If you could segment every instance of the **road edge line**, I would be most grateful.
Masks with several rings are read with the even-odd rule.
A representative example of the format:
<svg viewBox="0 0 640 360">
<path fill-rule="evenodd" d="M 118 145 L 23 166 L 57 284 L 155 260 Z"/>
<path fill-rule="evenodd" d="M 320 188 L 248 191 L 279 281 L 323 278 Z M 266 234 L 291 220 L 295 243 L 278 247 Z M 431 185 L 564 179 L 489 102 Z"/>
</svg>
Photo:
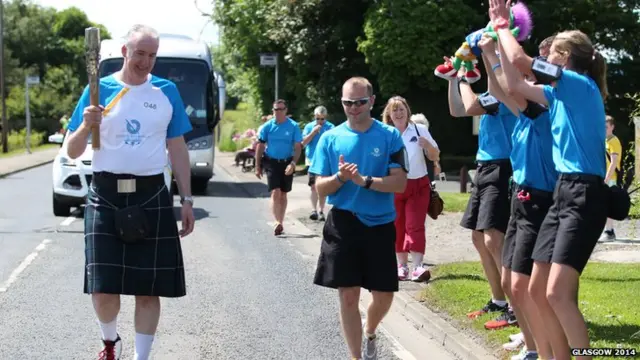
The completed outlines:
<svg viewBox="0 0 640 360">
<path fill-rule="evenodd" d="M 53 159 L 49 159 L 51 160 L 42 161 L 14 170 L 4 173 L 0 173 L 0 178 L 4 178 L 15 174 L 29 170 L 35 168 L 51 163 L 55 160 Z"/>
</svg>

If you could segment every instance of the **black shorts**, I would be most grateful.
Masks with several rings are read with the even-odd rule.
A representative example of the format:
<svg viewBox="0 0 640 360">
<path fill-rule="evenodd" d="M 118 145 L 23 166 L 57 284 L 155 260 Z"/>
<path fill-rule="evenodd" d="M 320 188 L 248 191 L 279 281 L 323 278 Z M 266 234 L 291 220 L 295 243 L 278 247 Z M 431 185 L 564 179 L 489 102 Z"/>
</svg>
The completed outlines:
<svg viewBox="0 0 640 360">
<path fill-rule="evenodd" d="M 313 284 L 336 289 L 342 287 L 361 287 L 370 291 L 395 292 L 399 289 L 397 273 L 397 263 L 395 251 L 395 227 L 393 222 L 381 225 L 370 227 L 362 223 L 352 212 L 338 209 L 334 207 L 329 211 L 323 230 L 323 238 Z"/>
<path fill-rule="evenodd" d="M 508 225 L 510 213 L 509 194 L 509 182 L 513 171 L 509 159 L 484 162 L 479 162 L 474 181 L 475 185 L 472 190 L 467 207 L 460 224 L 464 228 L 481 231 L 492 229 L 505 233 Z"/>
<path fill-rule="evenodd" d="M 287 193 L 292 190 L 293 174 L 289 175 L 285 175 L 285 172 L 288 165 L 292 163 L 292 159 L 277 159 L 271 158 L 264 156 L 262 163 L 263 169 L 267 176 L 268 187 L 269 191 L 279 189 L 283 192 Z"/>
<path fill-rule="evenodd" d="M 608 197 L 608 190 L 602 178 L 594 175 L 578 174 L 561 174 L 555 188 L 554 195 L 554 202 L 545 218 L 540 230 L 533 255 L 533 260 L 545 263 L 555 263 L 567 265 L 572 267 L 581 274 L 589 259 L 605 226 L 608 213 L 607 201 Z"/>
<path fill-rule="evenodd" d="M 315 185 L 317 175 L 309 172 L 308 175 L 308 184 L 310 187 Z"/>
<path fill-rule="evenodd" d="M 549 210 L 553 203 L 553 193 L 522 186 L 516 186 L 512 194 L 512 208 L 508 229 L 505 238 L 502 257 L 504 267 L 518 273 L 531 276 L 533 265 L 532 256 L 540 228 Z M 517 195 L 528 196 L 527 198 L 522 198 Z"/>
</svg>

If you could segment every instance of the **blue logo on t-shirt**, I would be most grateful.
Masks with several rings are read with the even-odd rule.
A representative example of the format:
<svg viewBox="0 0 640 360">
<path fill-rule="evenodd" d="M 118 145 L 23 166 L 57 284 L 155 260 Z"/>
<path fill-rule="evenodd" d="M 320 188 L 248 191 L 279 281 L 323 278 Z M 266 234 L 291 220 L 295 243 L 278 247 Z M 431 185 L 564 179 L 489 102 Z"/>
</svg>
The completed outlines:
<svg viewBox="0 0 640 360">
<path fill-rule="evenodd" d="M 141 126 L 141 123 L 137 120 L 134 119 L 130 120 L 126 120 L 126 127 L 128 134 L 125 138 L 125 143 L 132 146 L 137 145 L 141 143 L 141 135 L 139 134 Z"/>
</svg>

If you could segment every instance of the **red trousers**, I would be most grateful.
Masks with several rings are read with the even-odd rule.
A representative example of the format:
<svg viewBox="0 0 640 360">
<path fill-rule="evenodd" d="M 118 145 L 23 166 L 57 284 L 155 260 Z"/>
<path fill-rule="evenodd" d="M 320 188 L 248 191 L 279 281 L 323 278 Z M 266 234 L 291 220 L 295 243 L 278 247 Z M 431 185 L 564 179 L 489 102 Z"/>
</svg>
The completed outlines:
<svg viewBox="0 0 640 360">
<path fill-rule="evenodd" d="M 416 179 L 408 179 L 406 188 L 403 194 L 396 193 L 394 199 L 396 214 L 395 224 L 396 232 L 396 252 L 416 252 L 424 254 L 426 241 L 425 234 L 425 223 L 430 200 L 431 182 L 428 176 Z"/>
</svg>

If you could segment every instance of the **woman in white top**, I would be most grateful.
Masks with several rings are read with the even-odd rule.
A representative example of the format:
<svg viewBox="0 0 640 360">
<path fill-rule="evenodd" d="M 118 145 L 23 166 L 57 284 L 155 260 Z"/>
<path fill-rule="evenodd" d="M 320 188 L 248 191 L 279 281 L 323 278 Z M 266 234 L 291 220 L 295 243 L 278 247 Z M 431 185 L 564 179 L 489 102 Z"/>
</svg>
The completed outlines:
<svg viewBox="0 0 640 360">
<path fill-rule="evenodd" d="M 431 181 L 428 175 L 426 157 L 433 161 L 438 161 L 439 151 L 437 144 L 432 137 L 426 126 L 410 121 L 411 115 L 410 109 L 405 99 L 395 95 L 388 102 L 383 113 L 383 122 L 397 128 L 402 135 L 409 159 L 409 169 L 407 185 L 404 193 L 395 193 L 395 200 L 396 218 L 395 222 L 396 232 L 396 250 L 398 262 L 398 280 L 406 280 L 410 277 L 412 281 L 427 281 L 430 277 L 430 272 L 423 265 L 426 239 L 425 234 L 425 224 L 431 193 Z M 410 275 L 408 264 L 408 256 L 410 252 L 412 256 L 413 270 Z"/>
</svg>

